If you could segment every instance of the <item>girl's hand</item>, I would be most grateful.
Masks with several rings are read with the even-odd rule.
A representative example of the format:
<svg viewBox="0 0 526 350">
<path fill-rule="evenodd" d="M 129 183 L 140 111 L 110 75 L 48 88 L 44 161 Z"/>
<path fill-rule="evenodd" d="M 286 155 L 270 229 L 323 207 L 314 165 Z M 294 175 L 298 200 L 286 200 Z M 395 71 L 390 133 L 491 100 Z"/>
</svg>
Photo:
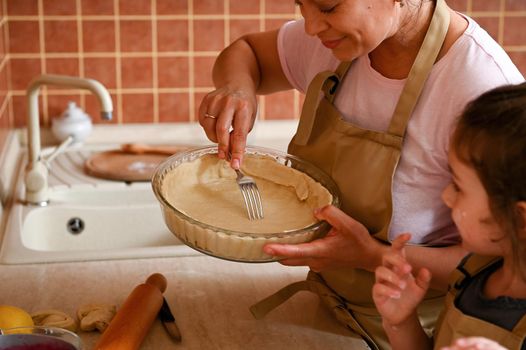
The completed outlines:
<svg viewBox="0 0 526 350">
<path fill-rule="evenodd" d="M 330 205 L 317 210 L 313 213 L 318 219 L 327 221 L 332 227 L 326 236 L 308 243 L 298 244 L 268 244 L 264 246 L 264 252 L 269 255 L 282 257 L 281 264 L 292 266 L 308 266 L 314 271 L 320 272 L 324 270 L 344 267 L 368 269 L 372 271 L 380 262 L 381 253 L 387 247 L 371 236 L 366 228 L 360 223 L 352 218 L 336 207 Z"/>
<path fill-rule="evenodd" d="M 239 168 L 245 151 L 247 135 L 252 128 L 255 120 L 257 105 L 256 95 L 227 85 L 209 93 L 203 99 L 199 108 L 199 122 L 210 140 L 218 143 L 218 156 L 223 159 L 227 159 L 229 153 L 231 153 L 231 164 L 233 168 Z"/>
<path fill-rule="evenodd" d="M 466 338 L 462 338 L 458 339 L 450 346 L 441 348 L 441 350 L 509 350 L 496 342 L 492 340 L 482 337 L 468 337 Z"/>
<path fill-rule="evenodd" d="M 391 247 L 383 256 L 382 261 L 382 265 L 375 270 L 376 280 L 372 290 L 374 301 L 378 310 L 382 316 L 384 324 L 395 327 L 410 319 L 415 314 L 417 306 L 422 301 L 427 290 L 431 279 L 431 273 L 426 269 L 421 269 L 415 278 L 411 273 L 412 267 L 405 258 L 404 248 L 405 244 L 410 238 L 410 234 L 402 234 L 393 241 Z"/>
</svg>

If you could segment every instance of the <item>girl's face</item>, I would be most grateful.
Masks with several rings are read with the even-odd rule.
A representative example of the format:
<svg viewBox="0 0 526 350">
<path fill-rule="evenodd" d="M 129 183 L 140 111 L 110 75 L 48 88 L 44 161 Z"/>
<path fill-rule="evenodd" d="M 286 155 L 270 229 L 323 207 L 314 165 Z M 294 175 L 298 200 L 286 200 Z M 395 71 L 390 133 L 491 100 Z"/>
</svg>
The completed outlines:
<svg viewBox="0 0 526 350">
<path fill-rule="evenodd" d="M 489 208 L 489 199 L 487 193 L 474 169 L 458 160 L 454 151 L 450 150 L 449 155 L 449 163 L 453 176 L 452 182 L 444 190 L 442 194 L 442 198 L 445 203 L 452 211 L 452 218 L 459 230 L 462 240 L 462 244 L 463 248 L 471 252 L 488 255 L 496 255 L 500 256 L 504 255 L 509 243 L 509 239 L 503 239 L 505 236 L 502 230 L 496 222 Z"/>
<path fill-rule="evenodd" d="M 324 46 L 332 50 L 335 57 L 342 61 L 348 61 L 373 51 L 377 47 L 385 40 L 396 33 L 400 8 L 394 0 L 295 0 L 305 20 L 305 30 L 307 34 L 318 37 Z"/>
</svg>

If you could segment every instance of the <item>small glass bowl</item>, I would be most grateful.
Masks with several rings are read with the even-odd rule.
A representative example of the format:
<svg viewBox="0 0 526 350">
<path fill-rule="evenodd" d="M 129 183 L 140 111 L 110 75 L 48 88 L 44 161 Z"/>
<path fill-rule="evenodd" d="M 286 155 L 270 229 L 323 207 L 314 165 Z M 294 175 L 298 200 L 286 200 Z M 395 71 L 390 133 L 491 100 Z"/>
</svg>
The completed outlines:
<svg viewBox="0 0 526 350">
<path fill-rule="evenodd" d="M 259 233 L 254 233 L 235 231 L 213 226 L 196 220 L 177 209 L 165 197 L 162 192 L 163 181 L 168 174 L 181 164 L 191 162 L 208 154 L 217 154 L 217 146 L 209 146 L 182 152 L 170 157 L 157 168 L 152 179 L 152 188 L 161 206 L 163 217 L 167 226 L 174 235 L 187 245 L 199 251 L 212 256 L 232 261 L 247 262 L 271 262 L 279 259 L 265 254 L 262 249 L 266 243 L 282 243 L 295 244 L 307 242 L 325 235 L 331 227 L 324 221 L 319 221 L 309 226 L 300 229 L 283 232 Z M 331 178 L 317 167 L 295 156 L 275 150 L 259 147 L 246 147 L 246 153 L 271 157 L 277 162 L 285 166 L 293 168 L 307 175 L 327 189 L 332 196 L 332 205 L 340 207 L 339 192 L 337 186 Z"/>
<path fill-rule="evenodd" d="M 0 329 L 0 349 L 5 350 L 15 349 L 18 350 L 36 350 L 40 349 L 57 350 L 82 350 L 82 341 L 78 335 L 68 330 L 56 327 L 38 326 L 29 326 L 27 327 L 20 327 L 4 329 Z"/>
</svg>

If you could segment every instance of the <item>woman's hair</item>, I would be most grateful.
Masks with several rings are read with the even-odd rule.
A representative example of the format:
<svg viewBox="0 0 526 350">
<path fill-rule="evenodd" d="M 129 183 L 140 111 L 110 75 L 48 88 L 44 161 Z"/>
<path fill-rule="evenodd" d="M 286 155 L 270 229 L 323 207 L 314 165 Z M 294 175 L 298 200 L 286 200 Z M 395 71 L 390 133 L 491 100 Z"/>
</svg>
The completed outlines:
<svg viewBox="0 0 526 350">
<path fill-rule="evenodd" d="M 515 263 L 520 269 L 524 278 L 526 278 L 526 224 L 517 204 L 521 201 L 526 201 L 526 83 L 518 85 L 507 85 L 488 91 L 468 104 L 460 118 L 452 139 L 451 147 L 459 160 L 474 168 L 489 197 L 489 206 L 492 214 L 498 224 L 511 239 L 514 259 Z"/>
</svg>

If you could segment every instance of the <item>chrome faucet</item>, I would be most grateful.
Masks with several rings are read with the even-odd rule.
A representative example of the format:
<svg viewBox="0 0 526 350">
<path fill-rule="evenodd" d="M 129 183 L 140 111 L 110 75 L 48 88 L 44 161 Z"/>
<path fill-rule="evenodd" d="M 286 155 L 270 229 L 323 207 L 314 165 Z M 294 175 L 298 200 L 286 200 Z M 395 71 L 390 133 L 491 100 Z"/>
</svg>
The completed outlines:
<svg viewBox="0 0 526 350">
<path fill-rule="evenodd" d="M 39 90 L 42 85 L 52 85 L 90 90 L 98 99 L 101 106 L 101 117 L 105 120 L 111 120 L 113 107 L 110 95 L 105 87 L 99 82 L 95 80 L 76 77 L 57 75 L 41 75 L 30 82 L 28 89 L 27 87 L 28 107 L 27 129 L 28 133 L 28 164 L 26 168 L 25 179 L 25 203 L 30 204 L 44 206 L 49 202 L 48 189 L 48 170 L 42 159 L 41 152 L 38 98 Z"/>
</svg>

